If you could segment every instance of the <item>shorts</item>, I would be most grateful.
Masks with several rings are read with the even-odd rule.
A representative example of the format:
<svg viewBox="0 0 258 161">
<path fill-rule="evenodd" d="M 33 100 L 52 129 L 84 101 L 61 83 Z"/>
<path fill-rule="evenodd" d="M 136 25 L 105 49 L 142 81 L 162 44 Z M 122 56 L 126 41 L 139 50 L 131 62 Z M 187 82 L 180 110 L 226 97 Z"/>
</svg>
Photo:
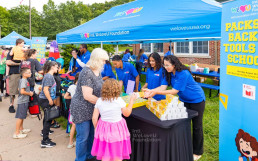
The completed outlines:
<svg viewBox="0 0 258 161">
<path fill-rule="evenodd" d="M 15 118 L 24 119 L 26 119 L 27 115 L 27 114 L 29 103 L 24 103 L 22 104 L 18 104 L 18 105 Z"/>
<path fill-rule="evenodd" d="M 9 83 L 9 95 L 15 95 L 19 94 L 18 89 L 20 77 L 20 74 L 12 74 L 11 76 L 10 74 Z"/>
</svg>

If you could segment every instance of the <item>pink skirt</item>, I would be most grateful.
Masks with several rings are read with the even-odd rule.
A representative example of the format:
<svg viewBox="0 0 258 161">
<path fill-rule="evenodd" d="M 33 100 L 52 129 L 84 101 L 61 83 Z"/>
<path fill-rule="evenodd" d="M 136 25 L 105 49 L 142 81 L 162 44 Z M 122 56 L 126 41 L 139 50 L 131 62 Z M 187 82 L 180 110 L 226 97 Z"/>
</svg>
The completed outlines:
<svg viewBox="0 0 258 161">
<path fill-rule="evenodd" d="M 130 159 L 131 149 L 130 135 L 126 122 L 123 117 L 121 121 L 115 123 L 102 121 L 100 117 L 97 125 L 95 133 L 93 145 L 91 153 L 94 157 L 95 155 L 98 160 L 112 160 L 119 159 L 121 160 L 126 159 Z"/>
</svg>

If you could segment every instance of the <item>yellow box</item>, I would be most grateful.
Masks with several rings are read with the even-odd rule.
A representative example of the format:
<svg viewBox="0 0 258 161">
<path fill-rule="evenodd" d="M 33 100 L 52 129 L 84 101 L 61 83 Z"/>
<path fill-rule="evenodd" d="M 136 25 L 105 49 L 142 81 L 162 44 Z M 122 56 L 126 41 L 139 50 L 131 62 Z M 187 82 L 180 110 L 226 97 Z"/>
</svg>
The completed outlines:
<svg viewBox="0 0 258 161">
<path fill-rule="evenodd" d="M 153 98 L 148 98 L 148 102 L 152 103 L 151 104 L 151 106 L 153 106 L 153 102 L 154 102 L 158 101 Z"/>
<path fill-rule="evenodd" d="M 153 107 L 150 107 L 150 110 L 153 114 L 155 110 Z"/>
<path fill-rule="evenodd" d="M 161 100 L 161 104 L 163 104 L 165 106 L 169 105 L 168 104 L 168 100 Z"/>
<path fill-rule="evenodd" d="M 147 100 L 142 98 L 137 98 L 135 101 L 134 105 L 133 103 L 133 108 L 142 107 L 140 106 L 145 106 L 147 102 Z M 129 104 L 130 98 L 129 94 L 128 96 L 123 96 L 122 98 L 125 102 L 127 107 Z"/>
<path fill-rule="evenodd" d="M 156 116 L 159 118 L 161 118 L 161 114 L 162 115 L 159 111 L 156 111 Z"/>
<path fill-rule="evenodd" d="M 147 102 L 146 105 L 146 106 L 149 110 L 151 107 L 151 103 Z"/>
<path fill-rule="evenodd" d="M 174 96 L 170 94 L 168 94 L 167 96 L 166 94 L 166 99 L 168 102 L 169 103 L 173 100 Z"/>
<path fill-rule="evenodd" d="M 159 112 L 163 115 L 164 114 L 166 110 L 160 110 Z"/>
<path fill-rule="evenodd" d="M 154 101 L 156 102 L 152 102 L 152 107 L 155 109 L 157 109 L 159 105 L 159 101 Z"/>
<path fill-rule="evenodd" d="M 167 107 L 168 106 L 160 105 L 159 107 L 159 111 L 166 111 Z"/>
<path fill-rule="evenodd" d="M 138 92 L 140 97 L 144 98 L 144 92 Z"/>
</svg>

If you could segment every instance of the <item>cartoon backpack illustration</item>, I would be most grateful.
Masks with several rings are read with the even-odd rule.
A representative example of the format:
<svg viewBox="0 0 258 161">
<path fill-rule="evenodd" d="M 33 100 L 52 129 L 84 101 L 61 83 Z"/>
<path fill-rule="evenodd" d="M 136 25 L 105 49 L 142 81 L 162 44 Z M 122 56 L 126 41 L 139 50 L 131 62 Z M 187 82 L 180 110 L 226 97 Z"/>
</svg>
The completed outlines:
<svg viewBox="0 0 258 161">
<path fill-rule="evenodd" d="M 238 134 L 236 136 L 235 140 L 238 152 L 239 151 L 241 155 L 239 158 L 239 161 L 258 161 L 258 154 L 257 156 L 258 150 L 258 143 L 255 137 L 253 137 L 248 133 L 245 132 L 241 129 L 239 129 Z"/>
</svg>

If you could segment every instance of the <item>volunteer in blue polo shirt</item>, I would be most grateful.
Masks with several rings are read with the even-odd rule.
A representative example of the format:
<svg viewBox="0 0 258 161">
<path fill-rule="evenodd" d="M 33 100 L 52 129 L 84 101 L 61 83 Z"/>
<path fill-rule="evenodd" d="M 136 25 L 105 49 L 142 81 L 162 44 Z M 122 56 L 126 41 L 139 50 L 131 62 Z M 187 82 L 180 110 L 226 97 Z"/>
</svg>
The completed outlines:
<svg viewBox="0 0 258 161">
<path fill-rule="evenodd" d="M 104 81 L 105 80 L 109 78 L 110 78 L 116 79 L 116 77 L 112 70 L 112 66 L 110 62 L 107 60 L 106 61 L 106 62 L 104 66 L 104 69 L 101 74 Z"/>
<path fill-rule="evenodd" d="M 124 92 L 126 92 L 127 88 L 128 80 L 135 81 L 134 91 L 139 92 L 141 88 L 140 82 L 140 78 L 138 73 L 133 65 L 129 63 L 123 62 L 122 61 L 121 57 L 119 55 L 115 55 L 112 60 L 113 64 L 116 69 L 116 72 L 119 80 L 119 84 L 122 90 L 122 86 L 124 86 Z"/>
<path fill-rule="evenodd" d="M 79 72 L 81 71 L 83 67 L 85 67 L 90 58 L 91 54 L 87 49 L 87 45 L 85 44 L 81 44 L 79 49 L 81 54 L 80 55 L 76 54 L 72 54 L 74 59 L 76 59 L 76 69 L 77 67 L 76 71 Z"/>
<path fill-rule="evenodd" d="M 144 92 L 147 89 L 154 89 L 160 86 L 161 86 L 163 78 L 163 71 L 161 58 L 159 54 L 155 52 L 151 54 L 150 55 L 148 59 L 148 66 L 146 78 L 146 82 L 142 89 Z M 163 95 L 155 95 L 153 98 L 157 100 L 165 99 L 165 96 Z"/>
<path fill-rule="evenodd" d="M 69 65 L 68 72 L 65 74 L 70 74 L 71 76 L 75 76 L 77 72 L 78 74 L 79 70 L 76 66 L 76 59 L 73 57 L 72 57 L 69 63 Z M 72 48 L 71 55 L 77 55 L 78 53 L 78 51 L 75 47 L 73 50 Z"/>
<path fill-rule="evenodd" d="M 205 95 L 203 90 L 197 82 L 193 78 L 187 67 L 182 64 L 176 56 L 170 55 L 164 58 L 163 63 L 166 70 L 165 73 L 166 78 L 163 81 L 161 86 L 157 88 L 152 90 L 146 91 L 147 97 L 152 97 L 157 94 L 161 94 L 164 95 L 169 94 L 178 95 L 180 101 L 184 102 L 185 107 L 189 109 L 194 110 L 198 112 L 198 116 L 192 119 L 193 131 L 193 148 L 194 160 L 199 159 L 203 153 L 203 115 L 205 107 Z M 171 90 L 166 90 L 169 84 L 173 87 Z"/>
<path fill-rule="evenodd" d="M 148 60 L 148 58 L 144 53 L 144 49 L 140 49 L 138 55 L 135 56 L 136 64 L 136 69 L 139 74 L 140 75 L 141 75 L 143 63 L 147 60 Z"/>
<path fill-rule="evenodd" d="M 124 55 L 122 59 L 123 62 L 128 62 L 131 56 L 130 51 L 129 49 L 126 49 Z"/>
<path fill-rule="evenodd" d="M 164 57 L 168 56 L 169 55 L 174 55 L 172 51 L 170 51 L 173 50 L 173 46 L 172 45 L 172 49 L 170 49 L 170 45 L 169 48 L 169 49 L 167 53 L 165 53 Z"/>
</svg>

